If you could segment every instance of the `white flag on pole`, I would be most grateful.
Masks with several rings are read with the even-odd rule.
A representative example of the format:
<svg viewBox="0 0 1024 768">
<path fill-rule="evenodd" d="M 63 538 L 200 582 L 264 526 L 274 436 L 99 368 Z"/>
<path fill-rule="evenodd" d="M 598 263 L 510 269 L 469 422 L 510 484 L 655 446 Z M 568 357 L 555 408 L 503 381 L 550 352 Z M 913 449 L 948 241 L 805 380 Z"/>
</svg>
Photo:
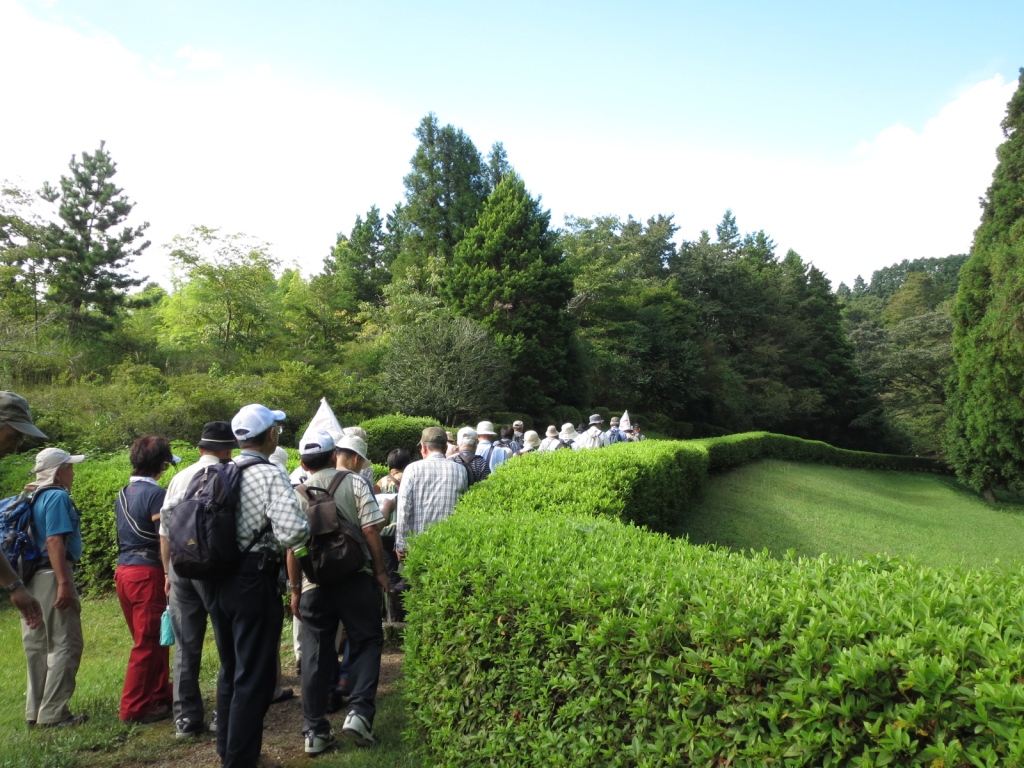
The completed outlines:
<svg viewBox="0 0 1024 768">
<path fill-rule="evenodd" d="M 628 431 L 632 429 L 630 418 L 627 409 L 621 417 L 619 427 L 623 432 Z"/>
<path fill-rule="evenodd" d="M 302 440 L 300 440 L 300 445 L 306 441 L 307 436 L 311 437 L 319 432 L 325 432 L 330 435 L 336 443 L 343 437 L 343 430 L 333 411 L 325 398 L 321 398 L 321 404 L 313 418 L 303 434 Z"/>
</svg>

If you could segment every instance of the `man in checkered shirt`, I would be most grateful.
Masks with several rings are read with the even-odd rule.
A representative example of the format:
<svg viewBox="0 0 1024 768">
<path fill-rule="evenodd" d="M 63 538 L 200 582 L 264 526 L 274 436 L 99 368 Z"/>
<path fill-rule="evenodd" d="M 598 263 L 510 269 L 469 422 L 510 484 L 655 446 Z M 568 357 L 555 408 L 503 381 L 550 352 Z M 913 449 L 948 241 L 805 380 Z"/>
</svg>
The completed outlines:
<svg viewBox="0 0 1024 768">
<path fill-rule="evenodd" d="M 214 631 L 221 662 L 217 691 L 217 752 L 225 768 L 252 768 L 258 764 L 262 742 L 262 724 L 275 690 L 279 647 L 283 621 L 283 607 L 278 587 L 278 575 L 286 550 L 303 546 L 309 539 L 308 522 L 285 475 L 269 461 L 244 469 L 239 486 L 240 501 L 236 516 L 236 537 L 240 550 L 257 540 L 236 571 L 222 580 L 213 582 L 204 597 Z M 231 427 L 242 451 L 235 461 L 250 457 L 268 458 L 277 448 L 283 412 L 254 404 L 243 407 L 232 420 Z"/>
<path fill-rule="evenodd" d="M 468 487 L 468 478 L 466 468 L 446 459 L 447 436 L 445 430 L 439 427 L 430 427 L 422 431 L 420 447 L 423 460 L 411 463 L 405 470 L 399 490 L 397 506 L 396 549 L 399 558 L 404 558 L 407 547 L 407 538 L 422 531 L 430 525 L 446 518 L 451 514 L 458 500 Z"/>
</svg>

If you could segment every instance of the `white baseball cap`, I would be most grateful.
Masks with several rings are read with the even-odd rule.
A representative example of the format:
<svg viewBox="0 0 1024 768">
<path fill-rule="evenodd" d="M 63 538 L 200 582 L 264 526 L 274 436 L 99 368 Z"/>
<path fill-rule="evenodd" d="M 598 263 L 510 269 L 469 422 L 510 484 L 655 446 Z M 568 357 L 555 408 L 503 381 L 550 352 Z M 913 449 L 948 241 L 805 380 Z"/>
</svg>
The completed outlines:
<svg viewBox="0 0 1024 768">
<path fill-rule="evenodd" d="M 85 460 L 85 455 L 72 455 L 62 449 L 51 447 L 42 450 L 37 454 L 34 467 L 29 474 L 37 474 L 44 471 L 57 468 L 64 464 L 74 464 L 79 463 Z"/>
<path fill-rule="evenodd" d="M 282 421 L 286 418 L 286 414 L 279 410 L 272 410 L 260 404 L 251 404 L 243 407 L 233 418 L 231 424 L 232 432 L 238 440 L 245 440 L 263 433 L 275 423 Z"/>
<path fill-rule="evenodd" d="M 325 431 L 319 431 L 314 433 L 307 433 L 303 438 L 298 447 L 300 456 L 308 456 L 335 450 L 335 442 L 331 436 Z"/>
<path fill-rule="evenodd" d="M 457 445 L 463 445 L 478 441 L 478 432 L 472 428 L 467 426 L 460 429 L 457 434 Z"/>
</svg>

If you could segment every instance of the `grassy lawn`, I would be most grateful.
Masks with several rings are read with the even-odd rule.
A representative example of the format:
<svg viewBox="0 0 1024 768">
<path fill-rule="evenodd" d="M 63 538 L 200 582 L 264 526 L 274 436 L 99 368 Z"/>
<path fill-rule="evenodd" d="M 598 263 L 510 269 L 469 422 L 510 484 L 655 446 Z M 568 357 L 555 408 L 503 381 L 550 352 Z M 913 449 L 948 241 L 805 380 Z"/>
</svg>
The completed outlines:
<svg viewBox="0 0 1024 768">
<path fill-rule="evenodd" d="M 24 721 L 25 660 L 22 649 L 18 614 L 5 599 L 0 610 L 0 768 L 71 768 L 75 766 L 144 766 L 201 768 L 219 765 L 211 737 L 205 736 L 191 742 L 176 742 L 170 720 L 149 726 L 124 726 L 118 719 L 118 704 L 131 641 L 116 597 L 86 600 L 83 606 L 85 649 L 71 710 L 89 714 L 90 722 L 76 729 L 27 730 Z M 401 740 L 407 717 L 398 687 L 400 683 L 382 686 L 374 728 L 382 744 L 368 751 L 347 745 L 316 759 L 317 768 L 368 768 L 379 765 L 409 768 L 419 765 Z M 285 765 L 310 766 L 310 761 L 301 750 L 301 705 L 297 699 L 271 707 L 265 725 L 263 750 Z M 213 700 L 218 663 L 211 631 L 204 651 L 202 683 L 209 707 Z M 287 685 L 297 689 L 290 647 L 283 652 Z M 291 646 L 291 627 L 285 622 L 285 646 Z M 340 729 L 342 714 L 332 716 L 336 729 Z"/>
<path fill-rule="evenodd" d="M 924 564 L 935 566 L 962 565 L 976 567 L 1000 564 L 1014 566 L 1024 563 L 1024 506 L 1007 504 L 989 505 L 950 478 L 927 474 L 859 470 L 765 460 L 710 479 L 703 501 L 682 522 L 679 533 L 688 535 L 692 543 L 715 543 L 739 549 L 767 549 L 778 556 L 791 549 L 799 555 L 815 556 L 824 552 L 857 556 L 870 554 L 911 555 Z"/>
</svg>

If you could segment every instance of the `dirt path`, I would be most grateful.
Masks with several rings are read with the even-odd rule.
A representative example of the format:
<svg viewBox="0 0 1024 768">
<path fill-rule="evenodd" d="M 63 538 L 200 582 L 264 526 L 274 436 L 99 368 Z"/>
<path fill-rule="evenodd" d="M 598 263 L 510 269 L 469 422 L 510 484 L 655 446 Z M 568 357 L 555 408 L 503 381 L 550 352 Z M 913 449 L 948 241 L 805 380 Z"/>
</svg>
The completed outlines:
<svg viewBox="0 0 1024 768">
<path fill-rule="evenodd" d="M 293 698 L 279 704 L 272 705 L 264 721 L 263 742 L 263 754 L 273 764 L 296 765 L 309 764 L 303 749 L 301 733 L 303 722 L 302 706 L 299 696 L 299 683 L 293 666 L 283 670 L 282 686 L 291 688 L 296 692 Z M 175 741 L 173 723 L 168 722 L 145 728 L 147 732 L 139 735 L 149 743 L 160 743 L 160 752 L 154 760 L 122 762 L 117 764 L 131 768 L 219 768 L 220 761 L 216 754 L 214 740 L 207 735 L 189 742 Z M 395 684 L 401 673 L 402 652 L 396 648 L 385 647 L 382 658 L 381 674 L 377 701 L 397 693 Z M 343 718 L 343 712 L 330 716 L 338 729 Z"/>
</svg>

